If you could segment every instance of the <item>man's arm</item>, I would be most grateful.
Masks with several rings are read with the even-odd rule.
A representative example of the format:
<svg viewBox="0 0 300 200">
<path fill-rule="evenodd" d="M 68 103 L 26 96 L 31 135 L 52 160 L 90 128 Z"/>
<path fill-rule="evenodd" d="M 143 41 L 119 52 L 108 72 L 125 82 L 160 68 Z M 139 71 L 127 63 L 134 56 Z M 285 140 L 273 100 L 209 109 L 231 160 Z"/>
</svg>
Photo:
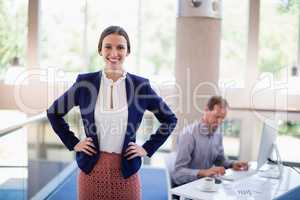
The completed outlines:
<svg viewBox="0 0 300 200">
<path fill-rule="evenodd" d="M 224 155 L 223 138 L 221 134 L 220 135 L 219 153 L 217 157 L 217 158 L 214 163 L 217 166 L 223 166 L 227 169 L 228 168 L 233 168 L 235 170 L 239 171 L 244 170 L 248 170 L 248 163 L 243 161 L 235 161 L 227 159 L 228 158 Z"/>
<path fill-rule="evenodd" d="M 179 185 L 196 180 L 198 178 L 197 175 L 199 171 L 199 169 L 193 169 L 189 168 L 189 165 L 193 158 L 192 157 L 192 153 L 194 149 L 195 143 L 191 130 L 187 128 L 183 130 L 183 131 L 179 136 L 177 155 L 174 172 L 173 172 L 172 176 L 175 183 L 175 184 Z"/>
<path fill-rule="evenodd" d="M 232 168 L 233 166 L 234 161 L 232 160 L 230 160 L 225 156 L 224 151 L 223 141 L 223 137 L 221 133 L 218 133 L 219 139 L 218 147 L 219 151 L 218 150 L 218 155 L 214 163 L 217 166 L 222 166 L 227 169 L 228 168 Z"/>
</svg>

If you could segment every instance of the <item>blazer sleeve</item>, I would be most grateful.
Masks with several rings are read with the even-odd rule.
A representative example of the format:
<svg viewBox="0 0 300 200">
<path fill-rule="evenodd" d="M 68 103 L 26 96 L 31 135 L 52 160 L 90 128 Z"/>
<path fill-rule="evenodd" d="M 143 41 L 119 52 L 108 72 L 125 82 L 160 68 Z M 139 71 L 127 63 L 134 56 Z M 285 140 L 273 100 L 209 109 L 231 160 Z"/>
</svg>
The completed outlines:
<svg viewBox="0 0 300 200">
<path fill-rule="evenodd" d="M 145 83 L 146 89 L 146 109 L 152 112 L 161 124 L 154 134 L 152 134 L 148 140 L 142 145 L 145 150 L 147 151 L 147 154 L 150 158 L 154 153 L 167 139 L 173 130 L 176 126 L 177 122 L 177 119 L 175 115 L 161 97 L 157 95 L 155 91 L 151 88 L 149 81 L 147 81 L 146 85 Z"/>
<path fill-rule="evenodd" d="M 47 110 L 47 116 L 53 129 L 55 132 L 59 137 L 63 143 L 70 151 L 74 149 L 74 147 L 79 141 L 79 140 L 70 129 L 69 125 L 66 122 L 63 117 L 70 111 L 73 107 L 78 105 L 79 97 L 79 88 L 80 76 L 78 76 L 75 83 L 62 95 L 57 99 L 54 102 Z"/>
</svg>

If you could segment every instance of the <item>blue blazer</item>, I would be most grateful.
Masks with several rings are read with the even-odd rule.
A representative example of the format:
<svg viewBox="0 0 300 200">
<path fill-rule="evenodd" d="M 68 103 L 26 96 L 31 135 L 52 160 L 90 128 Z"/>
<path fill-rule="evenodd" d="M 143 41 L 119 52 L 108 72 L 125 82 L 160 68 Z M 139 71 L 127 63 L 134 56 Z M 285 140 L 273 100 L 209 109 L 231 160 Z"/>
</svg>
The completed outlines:
<svg viewBox="0 0 300 200">
<path fill-rule="evenodd" d="M 79 141 L 79 140 L 70 129 L 68 125 L 63 118 L 74 106 L 79 106 L 82 120 L 86 136 L 91 137 L 96 148 L 97 154 L 90 156 L 82 152 L 76 152 L 76 160 L 80 169 L 87 174 L 91 172 L 97 161 L 101 155 L 98 142 L 96 126 L 95 125 L 94 113 L 96 102 L 98 96 L 102 71 L 78 75 L 75 83 L 47 109 L 47 115 L 52 127 L 67 148 L 71 151 Z M 161 124 L 154 134 L 142 145 L 147 152 L 147 156 L 151 157 L 156 150 L 164 143 L 175 127 L 177 122 L 177 118 L 164 101 L 155 92 L 150 85 L 149 80 L 129 73 L 127 73 L 125 81 L 128 107 L 128 122 L 122 152 L 121 171 L 124 178 L 128 178 L 129 177 L 138 171 L 141 165 L 141 157 L 137 157 L 129 161 L 124 155 L 129 142 L 136 142 L 136 132 L 142 120 L 143 116 L 145 110 L 149 110 L 154 114 Z"/>
</svg>

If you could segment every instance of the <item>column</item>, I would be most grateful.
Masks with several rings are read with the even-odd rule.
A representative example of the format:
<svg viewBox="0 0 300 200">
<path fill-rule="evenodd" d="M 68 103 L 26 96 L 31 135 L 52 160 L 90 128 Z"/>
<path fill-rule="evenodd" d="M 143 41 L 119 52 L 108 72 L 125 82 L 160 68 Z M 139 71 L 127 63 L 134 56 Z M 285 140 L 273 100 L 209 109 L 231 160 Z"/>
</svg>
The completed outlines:
<svg viewBox="0 0 300 200">
<path fill-rule="evenodd" d="M 176 24 L 177 25 L 176 32 L 176 91 L 179 97 L 176 103 L 176 111 L 179 121 L 177 128 L 180 131 L 184 125 L 185 126 L 195 120 L 200 119 L 204 107 L 208 98 L 212 95 L 219 95 L 218 83 L 219 77 L 219 63 L 220 51 L 221 29 L 221 0 L 178 0 L 178 10 Z"/>
</svg>

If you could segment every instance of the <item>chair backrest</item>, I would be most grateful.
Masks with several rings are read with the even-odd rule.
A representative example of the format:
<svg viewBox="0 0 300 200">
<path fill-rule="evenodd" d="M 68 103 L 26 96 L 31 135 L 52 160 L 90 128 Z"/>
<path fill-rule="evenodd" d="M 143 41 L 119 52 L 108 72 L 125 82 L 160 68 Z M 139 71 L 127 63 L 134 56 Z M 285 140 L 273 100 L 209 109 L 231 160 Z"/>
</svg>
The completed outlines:
<svg viewBox="0 0 300 200">
<path fill-rule="evenodd" d="M 285 193 L 274 199 L 275 200 L 299 200 L 300 196 L 300 186 L 298 186 L 293 189 Z"/>
<path fill-rule="evenodd" d="M 170 185 L 168 173 L 166 169 L 166 168 L 147 166 L 148 165 L 143 165 L 139 171 L 141 180 L 142 190 L 142 199 L 145 200 L 154 200 L 152 199 L 159 200 L 171 200 Z"/>
</svg>

